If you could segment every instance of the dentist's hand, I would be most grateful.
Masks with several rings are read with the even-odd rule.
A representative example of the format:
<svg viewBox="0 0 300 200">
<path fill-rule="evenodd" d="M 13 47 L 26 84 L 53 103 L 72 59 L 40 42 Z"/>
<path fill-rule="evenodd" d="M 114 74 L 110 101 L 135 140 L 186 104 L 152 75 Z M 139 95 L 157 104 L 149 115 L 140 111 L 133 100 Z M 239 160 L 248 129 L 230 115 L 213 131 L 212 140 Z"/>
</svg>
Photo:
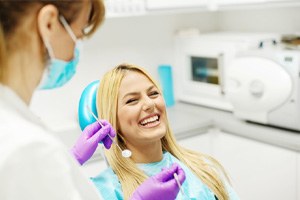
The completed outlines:
<svg viewBox="0 0 300 200">
<path fill-rule="evenodd" d="M 130 200 L 162 200 L 160 199 L 167 200 L 174 200 L 176 197 L 180 189 L 174 177 L 174 173 L 177 173 L 181 186 L 185 179 L 185 174 L 182 168 L 176 163 L 174 163 L 171 167 L 163 170 L 158 174 L 147 179 L 144 183 L 139 186 L 133 194 Z"/>
<path fill-rule="evenodd" d="M 84 163 L 92 156 L 95 151 L 97 147 L 99 142 L 103 143 L 106 149 L 108 149 L 111 147 L 112 141 L 109 137 L 108 134 L 113 138 L 116 135 L 114 130 L 112 126 L 106 121 L 101 119 L 101 123 L 105 126 L 101 127 L 98 122 L 95 122 L 89 125 L 85 128 L 75 144 L 71 150 L 71 152 L 79 163 L 82 165 Z"/>
</svg>

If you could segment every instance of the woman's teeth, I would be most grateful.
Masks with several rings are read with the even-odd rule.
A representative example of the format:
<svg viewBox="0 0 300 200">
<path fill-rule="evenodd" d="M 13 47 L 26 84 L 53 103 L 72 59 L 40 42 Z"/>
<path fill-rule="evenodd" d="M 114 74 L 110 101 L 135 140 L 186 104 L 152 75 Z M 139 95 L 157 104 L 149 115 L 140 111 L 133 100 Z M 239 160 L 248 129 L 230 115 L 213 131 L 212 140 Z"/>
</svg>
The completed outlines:
<svg viewBox="0 0 300 200">
<path fill-rule="evenodd" d="M 140 123 L 140 124 L 144 126 L 148 124 L 148 123 L 152 123 L 158 121 L 159 118 L 157 114 L 156 116 L 151 117 L 144 120 Z"/>
</svg>

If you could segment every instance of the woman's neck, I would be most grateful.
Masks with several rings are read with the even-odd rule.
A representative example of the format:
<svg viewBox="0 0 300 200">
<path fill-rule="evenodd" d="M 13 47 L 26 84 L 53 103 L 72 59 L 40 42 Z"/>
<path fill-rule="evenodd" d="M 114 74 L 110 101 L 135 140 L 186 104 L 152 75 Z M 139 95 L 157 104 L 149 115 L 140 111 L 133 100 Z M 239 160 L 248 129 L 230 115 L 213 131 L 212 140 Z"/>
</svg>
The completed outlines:
<svg viewBox="0 0 300 200">
<path fill-rule="evenodd" d="M 146 145 L 144 145 L 140 147 L 131 147 L 130 149 L 132 152 L 132 159 L 137 163 L 148 163 L 157 162 L 161 161 L 163 157 L 162 146 L 160 141 L 158 142 L 153 143 Z"/>
</svg>

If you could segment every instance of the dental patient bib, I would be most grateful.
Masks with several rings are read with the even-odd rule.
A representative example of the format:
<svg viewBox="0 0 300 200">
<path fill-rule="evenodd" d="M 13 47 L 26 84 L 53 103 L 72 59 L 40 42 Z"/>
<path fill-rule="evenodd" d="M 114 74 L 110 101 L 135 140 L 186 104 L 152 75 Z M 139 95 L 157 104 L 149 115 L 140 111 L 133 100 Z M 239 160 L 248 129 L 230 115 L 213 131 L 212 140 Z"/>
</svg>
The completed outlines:
<svg viewBox="0 0 300 200">
<path fill-rule="evenodd" d="M 193 173 L 192 171 L 176 158 L 168 152 L 163 152 L 163 158 L 161 161 L 152 163 L 144 164 L 137 164 L 139 168 L 143 171 L 150 177 L 160 172 L 162 168 L 169 167 L 174 163 L 178 163 L 182 167 L 185 172 L 186 176 L 186 180 L 182 185 L 185 195 L 183 196 L 180 191 L 177 196 L 176 200 L 184 200 L 188 199 L 193 200 L 214 200 L 216 199 L 213 192 L 197 177 Z M 119 182 L 118 178 L 111 168 L 108 168 L 98 175 L 98 176 L 91 178 L 92 182 L 94 183 L 104 199 L 115 199 L 120 200 L 124 199 L 122 191 L 120 182 Z M 228 184 L 227 186 L 228 192 L 231 200 L 238 200 L 238 198 L 232 189 Z M 184 196 L 190 197 L 188 198 Z"/>
</svg>

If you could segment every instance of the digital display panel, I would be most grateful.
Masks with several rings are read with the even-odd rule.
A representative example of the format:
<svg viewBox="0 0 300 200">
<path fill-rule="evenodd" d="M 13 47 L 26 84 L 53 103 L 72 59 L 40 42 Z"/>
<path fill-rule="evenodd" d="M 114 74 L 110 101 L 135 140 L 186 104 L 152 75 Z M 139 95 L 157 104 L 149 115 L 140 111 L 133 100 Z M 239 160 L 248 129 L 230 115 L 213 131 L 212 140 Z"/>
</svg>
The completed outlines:
<svg viewBox="0 0 300 200">
<path fill-rule="evenodd" d="M 219 84 L 218 67 L 218 60 L 217 58 L 213 58 L 199 57 L 191 56 L 191 64 L 192 80 L 195 81 L 207 83 L 212 84 Z"/>
</svg>

